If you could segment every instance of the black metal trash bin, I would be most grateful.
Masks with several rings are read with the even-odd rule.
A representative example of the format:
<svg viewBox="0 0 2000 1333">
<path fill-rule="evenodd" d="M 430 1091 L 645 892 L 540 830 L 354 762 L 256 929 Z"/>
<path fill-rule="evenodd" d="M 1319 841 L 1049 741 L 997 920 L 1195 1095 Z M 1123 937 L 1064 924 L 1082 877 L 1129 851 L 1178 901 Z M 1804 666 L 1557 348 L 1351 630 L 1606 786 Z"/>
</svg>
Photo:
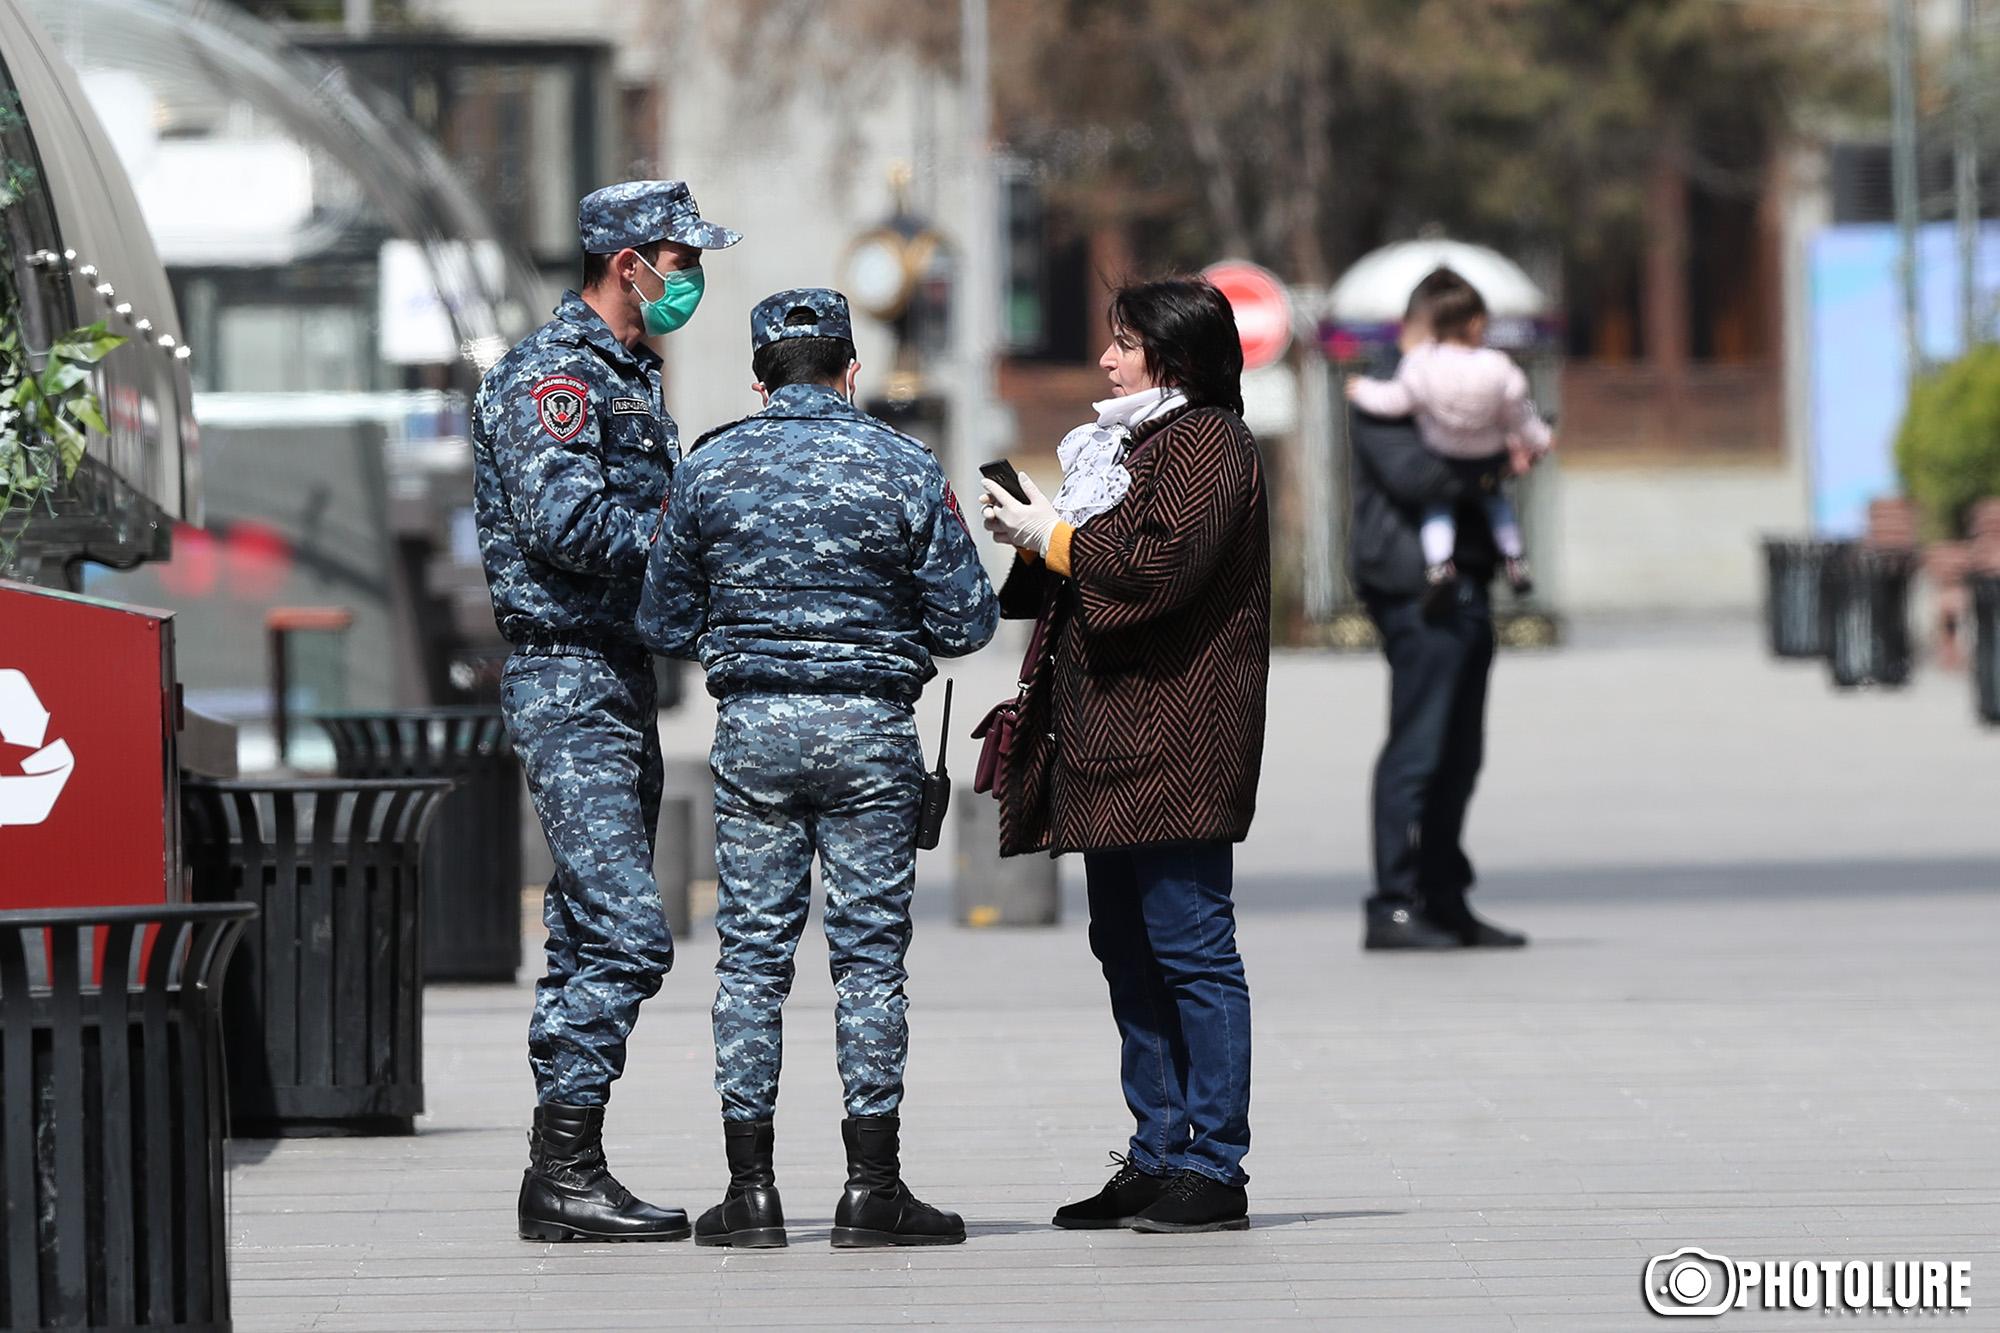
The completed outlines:
<svg viewBox="0 0 2000 1333">
<path fill-rule="evenodd" d="M 196 899 L 253 901 L 263 910 L 227 975 L 224 1026 L 233 1132 L 247 1136 L 409 1133 L 422 1106 L 421 871 L 424 833 L 451 783 L 441 779 L 191 781 L 183 784 L 184 845 Z"/>
<path fill-rule="evenodd" d="M 0 1255 L 0 1327 L 15 1330 L 69 1328 L 230 1329 L 224 1160 L 225 1116 L 217 982 L 255 906 L 232 904 L 0 912 Z"/>
<path fill-rule="evenodd" d="M 522 960 L 522 777 L 499 708 L 472 706 L 320 715 L 316 720 L 333 741 L 337 774 L 346 779 L 449 778 L 457 787 L 443 802 L 430 835 L 424 863 L 423 975 L 427 981 L 513 982 Z"/>
<path fill-rule="evenodd" d="M 1779 658 L 1821 658 L 1828 652 L 1829 625 L 1824 602 L 1828 564 L 1851 547 L 1852 543 L 1805 539 L 1766 538 L 1763 544 L 1767 567 L 1765 611 L 1769 651 Z"/>
<path fill-rule="evenodd" d="M 1908 682 L 1912 658 L 1908 619 L 1909 586 L 1917 561 L 1913 552 L 1847 546 L 1832 554 L 1826 562 L 1824 599 L 1828 662 L 1833 684 L 1844 689 L 1870 685 L 1897 687 Z"/>
<path fill-rule="evenodd" d="M 1976 704 L 1979 717 L 1988 724 L 2000 725 L 2000 573 L 1975 574 L 1968 580 L 1975 630 L 1971 670 L 1974 680 Z"/>
</svg>

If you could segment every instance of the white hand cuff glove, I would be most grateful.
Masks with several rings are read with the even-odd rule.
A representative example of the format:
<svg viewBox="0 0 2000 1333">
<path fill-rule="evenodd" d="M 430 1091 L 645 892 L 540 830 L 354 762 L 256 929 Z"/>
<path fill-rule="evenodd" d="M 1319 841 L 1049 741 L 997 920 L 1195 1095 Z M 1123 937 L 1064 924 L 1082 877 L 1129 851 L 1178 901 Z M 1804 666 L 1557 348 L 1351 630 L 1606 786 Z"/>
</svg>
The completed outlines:
<svg viewBox="0 0 2000 1333">
<path fill-rule="evenodd" d="M 984 481 L 984 527 L 997 541 L 1044 556 L 1060 519 L 1051 503 L 1025 473 L 1017 473 L 1029 500 L 1024 506 L 991 480 Z"/>
</svg>

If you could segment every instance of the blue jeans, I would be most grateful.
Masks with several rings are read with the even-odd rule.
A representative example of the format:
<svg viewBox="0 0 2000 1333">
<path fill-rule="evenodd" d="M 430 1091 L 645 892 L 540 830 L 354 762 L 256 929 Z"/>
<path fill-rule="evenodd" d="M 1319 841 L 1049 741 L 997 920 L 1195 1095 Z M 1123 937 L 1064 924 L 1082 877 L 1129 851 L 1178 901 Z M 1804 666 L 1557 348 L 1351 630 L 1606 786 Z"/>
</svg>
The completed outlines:
<svg viewBox="0 0 2000 1333">
<path fill-rule="evenodd" d="M 1129 1148 L 1134 1164 L 1155 1175 L 1186 1168 L 1233 1186 L 1248 1181 L 1240 1162 L 1249 1148 L 1250 1002 L 1243 964 L 1236 948 L 1232 892 L 1233 846 L 1226 842 L 1197 842 L 1086 852 L 1091 948 L 1102 965 L 1121 1042 L 1121 1075 L 1125 1099 L 1138 1124 Z"/>
</svg>

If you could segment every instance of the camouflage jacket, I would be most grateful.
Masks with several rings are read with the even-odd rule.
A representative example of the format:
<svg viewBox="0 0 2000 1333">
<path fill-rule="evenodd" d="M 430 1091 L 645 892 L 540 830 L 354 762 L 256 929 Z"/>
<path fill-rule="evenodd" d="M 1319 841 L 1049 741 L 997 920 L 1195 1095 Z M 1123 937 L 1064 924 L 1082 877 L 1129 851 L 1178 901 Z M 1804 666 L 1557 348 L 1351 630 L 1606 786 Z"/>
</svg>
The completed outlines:
<svg viewBox="0 0 2000 1333">
<path fill-rule="evenodd" d="M 910 703 L 935 671 L 931 658 L 966 655 L 988 643 L 998 622 L 997 600 L 943 473 L 928 448 L 855 408 L 827 386 L 796 384 L 777 389 L 766 410 L 701 437 L 684 460 L 647 572 L 638 620 L 639 637 L 658 653 L 700 658 L 712 693 L 853 693 Z"/>
<path fill-rule="evenodd" d="M 520 645 L 553 640 L 630 647 L 641 584 L 679 450 L 678 427 L 662 406 L 661 358 L 644 344 L 628 350 L 577 293 L 569 292 L 549 322 L 520 342 L 485 375 L 475 400 L 472 423 L 478 537 L 499 629 L 507 640 Z"/>
</svg>

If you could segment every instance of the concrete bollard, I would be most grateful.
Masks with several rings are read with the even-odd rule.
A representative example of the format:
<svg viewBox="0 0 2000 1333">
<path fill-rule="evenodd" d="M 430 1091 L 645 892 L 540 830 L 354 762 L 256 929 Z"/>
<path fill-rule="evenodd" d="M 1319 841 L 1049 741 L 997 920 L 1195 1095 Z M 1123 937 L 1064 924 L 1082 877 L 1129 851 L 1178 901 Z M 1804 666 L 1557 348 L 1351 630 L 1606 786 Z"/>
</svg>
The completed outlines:
<svg viewBox="0 0 2000 1333">
<path fill-rule="evenodd" d="M 691 931 L 692 919 L 691 891 L 696 867 L 695 801 L 685 795 L 667 795 L 662 802 L 654 859 L 654 870 L 668 924 L 677 939 L 686 938 Z"/>
<path fill-rule="evenodd" d="M 1057 861 L 1041 853 L 1002 859 L 997 851 L 999 837 L 998 804 L 989 794 L 975 794 L 969 787 L 959 787 L 954 793 L 957 845 L 954 897 L 957 921 L 969 927 L 1057 925 L 1060 914 Z"/>
<path fill-rule="evenodd" d="M 689 799 L 693 806 L 692 878 L 696 881 L 714 881 L 717 877 L 715 858 L 715 833 L 714 778 L 706 755 L 690 759 L 670 759 L 665 762 L 664 791 L 666 799 L 681 797 Z"/>
</svg>

